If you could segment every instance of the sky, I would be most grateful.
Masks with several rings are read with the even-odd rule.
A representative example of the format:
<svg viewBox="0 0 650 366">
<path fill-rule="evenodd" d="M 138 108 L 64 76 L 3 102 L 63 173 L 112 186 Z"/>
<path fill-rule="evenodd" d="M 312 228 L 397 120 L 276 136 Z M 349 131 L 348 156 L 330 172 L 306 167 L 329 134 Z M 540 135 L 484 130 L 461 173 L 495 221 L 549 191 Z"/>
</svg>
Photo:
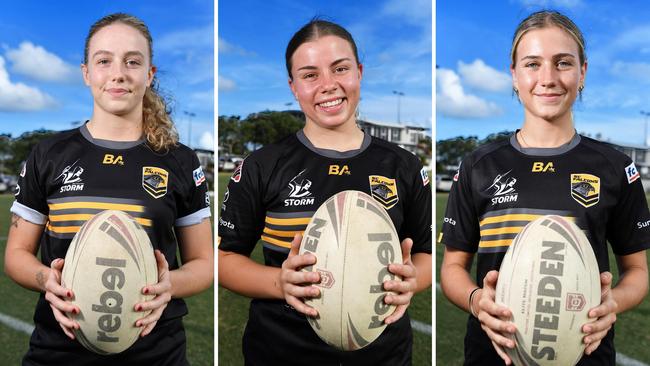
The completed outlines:
<svg viewBox="0 0 650 366">
<path fill-rule="evenodd" d="M 249 114 L 265 110 L 300 109 L 288 87 L 288 77 L 284 61 L 284 53 L 288 42 L 295 32 L 315 16 L 338 23 L 347 29 L 355 40 L 364 69 L 361 89 L 360 118 L 381 122 L 397 123 L 398 101 L 400 109 L 400 121 L 405 124 L 431 128 L 432 114 L 432 39 L 431 0 L 412 0 L 407 7 L 402 0 L 371 0 L 349 1 L 344 0 L 314 1 L 269 0 L 265 1 L 220 1 L 218 5 L 218 111 L 219 115 L 236 115 L 244 118 Z M 393 91 L 404 93 L 400 98 Z"/>
<path fill-rule="evenodd" d="M 496 1 L 438 0 L 436 10 L 436 66 L 436 140 L 473 135 L 482 138 L 491 133 L 506 130 L 513 131 L 523 124 L 523 108 L 512 94 L 512 81 L 509 69 L 509 56 L 513 33 L 519 22 L 535 10 L 555 9 L 570 17 L 582 31 L 585 37 L 588 66 L 582 100 L 574 104 L 574 123 L 579 132 L 614 142 L 636 145 L 644 144 L 646 116 L 640 112 L 650 113 L 650 7 L 644 0 L 616 1 L 569 0 L 504 0 Z"/>
<path fill-rule="evenodd" d="M 177 1 L 166 0 L 152 1 L 104 1 L 12 1 L 3 3 L 0 15 L 0 133 L 10 133 L 14 138 L 27 131 L 43 128 L 54 130 L 66 130 L 74 127 L 75 123 L 89 119 L 92 113 L 93 100 L 89 90 L 83 82 L 79 66 L 83 59 L 84 40 L 91 25 L 103 16 L 117 12 L 126 12 L 141 18 L 148 26 L 154 41 L 154 61 L 161 91 L 172 101 L 173 117 L 182 142 L 188 145 L 191 131 L 191 147 L 213 149 L 214 89 L 214 1 L 197 0 Z"/>
</svg>

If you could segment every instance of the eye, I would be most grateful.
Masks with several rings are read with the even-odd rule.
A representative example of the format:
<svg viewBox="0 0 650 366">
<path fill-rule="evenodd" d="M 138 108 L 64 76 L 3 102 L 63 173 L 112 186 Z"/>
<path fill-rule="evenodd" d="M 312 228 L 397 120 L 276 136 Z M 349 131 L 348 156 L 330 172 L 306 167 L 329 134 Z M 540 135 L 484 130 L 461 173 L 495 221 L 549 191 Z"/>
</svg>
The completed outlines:
<svg viewBox="0 0 650 366">
<path fill-rule="evenodd" d="M 335 73 L 343 73 L 349 70 L 349 67 L 347 66 L 337 66 L 335 69 Z"/>
<path fill-rule="evenodd" d="M 137 67 L 141 65 L 143 63 L 139 60 L 135 59 L 129 59 L 125 62 L 128 67 Z"/>
<path fill-rule="evenodd" d="M 540 64 L 538 62 L 534 61 L 525 64 L 524 67 L 529 68 L 535 70 L 539 68 Z"/>
<path fill-rule="evenodd" d="M 564 69 L 569 68 L 573 66 L 573 64 L 571 61 L 565 60 L 559 60 L 557 63 L 557 67 L 561 69 Z"/>
<path fill-rule="evenodd" d="M 317 74 L 312 72 L 308 73 L 306 73 L 302 75 L 302 79 L 308 80 L 312 80 L 316 78 L 317 76 Z"/>
<path fill-rule="evenodd" d="M 96 61 L 97 65 L 106 65 L 110 64 L 110 60 L 105 58 L 103 58 Z"/>
</svg>

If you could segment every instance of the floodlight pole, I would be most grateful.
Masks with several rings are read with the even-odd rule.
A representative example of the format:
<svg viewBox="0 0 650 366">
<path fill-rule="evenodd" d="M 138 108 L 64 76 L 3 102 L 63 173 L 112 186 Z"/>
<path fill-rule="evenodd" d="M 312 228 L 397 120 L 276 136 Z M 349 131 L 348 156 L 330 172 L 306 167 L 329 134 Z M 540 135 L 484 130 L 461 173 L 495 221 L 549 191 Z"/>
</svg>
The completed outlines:
<svg viewBox="0 0 650 366">
<path fill-rule="evenodd" d="M 401 124 L 400 107 L 400 102 L 401 96 L 402 96 L 406 95 L 402 92 L 393 90 L 392 93 L 396 95 L 397 95 L 397 120 L 398 124 Z"/>
<path fill-rule="evenodd" d="M 192 112 L 187 111 L 183 111 L 184 115 L 188 116 L 188 147 L 192 148 L 191 147 L 192 127 L 192 118 L 196 116 L 196 114 Z"/>
<path fill-rule="evenodd" d="M 644 117 L 645 126 L 644 133 L 644 146 L 648 146 L 647 142 L 648 130 L 648 116 L 650 116 L 650 112 L 645 111 L 641 110 L 640 112 Z"/>
</svg>

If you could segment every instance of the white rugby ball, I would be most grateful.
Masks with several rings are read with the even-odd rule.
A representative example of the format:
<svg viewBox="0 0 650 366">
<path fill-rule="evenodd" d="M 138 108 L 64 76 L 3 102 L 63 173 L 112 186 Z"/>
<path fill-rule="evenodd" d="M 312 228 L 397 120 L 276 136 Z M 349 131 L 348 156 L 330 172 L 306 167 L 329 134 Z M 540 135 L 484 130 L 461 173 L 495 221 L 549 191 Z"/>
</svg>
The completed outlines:
<svg viewBox="0 0 650 366">
<path fill-rule="evenodd" d="M 508 354 L 516 365 L 575 365 L 583 355 L 584 349 L 582 326 L 590 321 L 588 311 L 599 304 L 601 295 L 599 269 L 592 247 L 582 230 L 571 221 L 559 216 L 548 215 L 539 218 L 529 223 L 516 237 L 507 251 L 500 268 L 496 291 L 496 302 L 506 306 L 511 310 L 517 331 L 512 338 L 517 346 L 513 349 L 505 348 Z"/>
<path fill-rule="evenodd" d="M 151 243 L 145 230 L 129 215 L 121 211 L 109 210 L 96 214 L 83 225 L 73 239 L 66 254 L 64 267 L 62 273 L 62 286 L 73 290 L 75 297 L 71 302 L 79 307 L 80 314 L 68 314 L 69 317 L 79 323 L 80 329 L 74 331 L 76 337 L 82 345 L 91 351 L 101 354 L 112 354 L 124 351 L 136 341 L 142 329 L 135 326 L 135 321 L 147 315 L 149 312 L 135 312 L 134 304 L 149 300 L 154 296 L 141 294 L 143 286 L 157 283 L 158 279 L 157 266 Z"/>
<path fill-rule="evenodd" d="M 385 328 L 384 319 L 393 313 L 395 306 L 386 304 L 383 297 L 390 292 L 384 290 L 383 281 L 401 278 L 387 271 L 389 263 L 402 263 L 402 256 L 398 235 L 388 214 L 372 197 L 362 192 L 349 190 L 335 194 L 323 203 L 314 214 L 304 233 L 299 254 L 313 253 L 317 258 L 317 264 L 301 269 L 305 271 L 317 271 L 321 276 L 319 297 L 304 300 L 306 304 L 315 308 L 319 314 L 317 318 L 307 317 L 311 326 L 321 339 L 330 345 L 342 350 L 355 350 L 365 347 L 379 337 Z"/>
</svg>

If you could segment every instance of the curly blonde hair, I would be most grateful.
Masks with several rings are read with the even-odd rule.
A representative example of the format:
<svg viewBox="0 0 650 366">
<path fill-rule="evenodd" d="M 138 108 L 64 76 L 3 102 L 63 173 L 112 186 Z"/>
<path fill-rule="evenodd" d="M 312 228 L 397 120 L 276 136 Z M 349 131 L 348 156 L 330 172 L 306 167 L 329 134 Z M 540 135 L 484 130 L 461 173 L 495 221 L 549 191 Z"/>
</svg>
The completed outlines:
<svg viewBox="0 0 650 366">
<path fill-rule="evenodd" d="M 147 87 L 143 99 L 143 132 L 148 143 L 151 148 L 156 151 L 168 150 L 172 147 L 178 145 L 178 133 L 170 116 L 171 111 L 167 102 L 160 94 L 158 90 L 158 82 L 154 75 L 151 85 Z M 149 63 L 153 66 L 153 41 L 148 28 L 142 20 L 129 14 L 123 13 L 115 13 L 103 17 L 92 25 L 85 40 L 84 57 L 84 64 L 88 63 L 89 44 L 91 39 L 100 29 L 114 23 L 121 23 L 132 27 L 137 30 L 144 36 L 147 41 L 149 54 Z"/>
</svg>

